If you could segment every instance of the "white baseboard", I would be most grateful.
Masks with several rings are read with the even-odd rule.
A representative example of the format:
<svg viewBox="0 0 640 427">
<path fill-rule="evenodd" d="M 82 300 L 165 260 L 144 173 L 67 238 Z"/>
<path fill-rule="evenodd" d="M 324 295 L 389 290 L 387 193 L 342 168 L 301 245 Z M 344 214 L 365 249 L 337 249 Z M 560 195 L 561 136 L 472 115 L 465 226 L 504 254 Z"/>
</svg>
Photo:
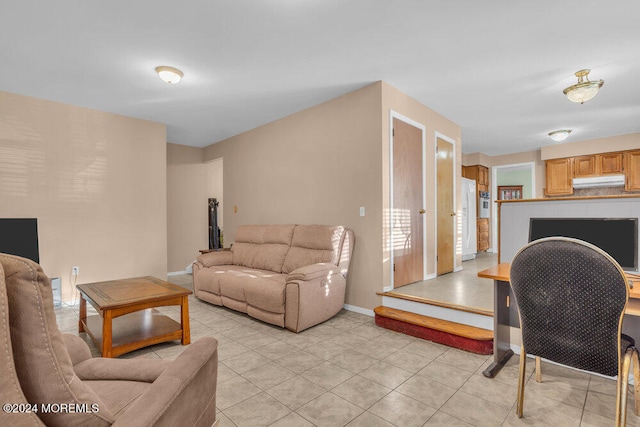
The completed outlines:
<svg viewBox="0 0 640 427">
<path fill-rule="evenodd" d="M 366 315 L 370 317 L 374 317 L 375 315 L 374 311 L 369 309 L 365 309 L 360 307 L 354 306 L 347 304 L 343 304 L 343 308 L 349 311 L 355 312 L 361 314 Z"/>
<path fill-rule="evenodd" d="M 174 276 L 187 274 L 191 274 L 191 272 L 185 270 L 185 271 L 168 272 L 167 275 L 168 276 Z"/>
</svg>

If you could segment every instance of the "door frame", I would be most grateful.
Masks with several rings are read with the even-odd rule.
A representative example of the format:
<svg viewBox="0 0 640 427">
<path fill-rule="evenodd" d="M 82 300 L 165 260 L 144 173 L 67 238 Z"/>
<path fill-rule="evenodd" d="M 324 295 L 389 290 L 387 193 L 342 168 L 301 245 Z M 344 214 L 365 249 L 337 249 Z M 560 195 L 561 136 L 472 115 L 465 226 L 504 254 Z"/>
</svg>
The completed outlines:
<svg viewBox="0 0 640 427">
<path fill-rule="evenodd" d="M 389 201 L 388 230 L 389 228 L 388 243 L 391 264 L 390 273 L 390 286 L 382 288 L 385 293 L 394 289 L 394 274 L 393 267 L 394 259 L 393 236 L 393 223 L 394 219 L 393 210 L 394 208 L 393 203 L 394 199 L 393 188 L 394 171 L 393 144 L 394 140 L 393 129 L 393 120 L 397 119 L 417 128 L 421 130 L 422 140 L 422 203 L 426 208 L 426 126 L 420 123 L 391 109 L 389 111 Z M 426 215 L 422 215 L 423 229 L 423 280 L 426 279 L 427 273 L 426 251 L 427 245 Z"/>
<path fill-rule="evenodd" d="M 453 160 L 452 176 L 453 188 L 453 207 L 456 214 L 456 218 L 453 224 L 453 233 L 454 239 L 453 246 L 453 273 L 462 270 L 462 266 L 458 265 L 458 252 L 461 254 L 462 249 L 461 222 L 460 218 L 462 214 L 461 207 L 458 206 L 458 193 L 457 160 L 455 139 L 449 137 L 441 133 L 436 131 L 434 137 L 434 183 L 435 188 L 434 195 L 434 200 L 435 212 L 437 213 L 438 209 L 437 202 L 438 188 L 437 184 L 438 168 L 438 159 L 435 150 L 437 146 L 437 138 L 441 139 L 446 142 L 452 144 Z M 437 217 L 434 225 L 435 229 L 434 244 L 436 249 L 434 255 L 434 262 L 435 270 L 433 277 L 437 277 L 437 252 L 438 224 Z"/>
<path fill-rule="evenodd" d="M 517 168 L 526 169 L 530 169 L 531 173 L 531 190 L 532 198 L 536 198 L 536 178 L 535 174 L 536 168 L 536 162 L 527 162 L 494 166 L 492 166 L 491 189 L 491 245 L 487 252 L 497 253 L 499 248 L 498 235 L 498 207 L 496 202 L 497 198 L 497 175 L 499 170 L 504 169 L 512 169 Z"/>
</svg>

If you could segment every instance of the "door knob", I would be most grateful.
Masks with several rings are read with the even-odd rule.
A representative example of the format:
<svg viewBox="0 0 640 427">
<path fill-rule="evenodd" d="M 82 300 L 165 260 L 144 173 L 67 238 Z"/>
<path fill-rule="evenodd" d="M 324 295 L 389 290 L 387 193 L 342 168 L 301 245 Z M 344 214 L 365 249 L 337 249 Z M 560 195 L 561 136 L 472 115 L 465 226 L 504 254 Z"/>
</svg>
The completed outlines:
<svg viewBox="0 0 640 427">
<path fill-rule="evenodd" d="M 426 210 L 424 209 L 420 209 L 419 212 L 419 214 L 425 214 L 426 212 Z"/>
<path fill-rule="evenodd" d="M 453 216 L 451 217 L 456 216 L 456 213 L 455 212 L 451 213 L 450 216 Z"/>
</svg>

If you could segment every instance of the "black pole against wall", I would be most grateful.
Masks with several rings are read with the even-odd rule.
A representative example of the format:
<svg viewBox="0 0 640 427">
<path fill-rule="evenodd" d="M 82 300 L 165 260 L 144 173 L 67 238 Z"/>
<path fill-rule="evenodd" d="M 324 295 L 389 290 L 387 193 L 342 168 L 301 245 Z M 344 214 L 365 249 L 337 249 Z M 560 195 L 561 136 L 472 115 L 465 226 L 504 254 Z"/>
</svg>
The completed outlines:
<svg viewBox="0 0 640 427">
<path fill-rule="evenodd" d="M 221 248 L 220 241 L 220 230 L 217 224 L 217 208 L 219 204 L 216 198 L 208 198 L 208 209 L 209 231 L 209 249 L 217 249 Z"/>
</svg>

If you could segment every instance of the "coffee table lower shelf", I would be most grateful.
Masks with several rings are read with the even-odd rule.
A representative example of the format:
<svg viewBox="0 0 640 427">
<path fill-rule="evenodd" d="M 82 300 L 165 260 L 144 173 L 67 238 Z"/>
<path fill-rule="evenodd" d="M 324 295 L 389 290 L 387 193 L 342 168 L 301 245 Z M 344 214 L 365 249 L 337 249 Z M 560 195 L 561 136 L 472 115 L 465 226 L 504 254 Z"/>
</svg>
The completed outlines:
<svg viewBox="0 0 640 427">
<path fill-rule="evenodd" d="M 112 341 L 111 358 L 151 345 L 174 340 L 181 340 L 183 336 L 182 328 L 180 323 L 162 314 L 158 311 L 150 308 L 128 314 L 112 319 Z M 83 322 L 85 331 L 91 338 L 101 352 L 103 343 L 102 337 L 103 319 L 100 315 L 87 316 L 86 323 Z"/>
</svg>

